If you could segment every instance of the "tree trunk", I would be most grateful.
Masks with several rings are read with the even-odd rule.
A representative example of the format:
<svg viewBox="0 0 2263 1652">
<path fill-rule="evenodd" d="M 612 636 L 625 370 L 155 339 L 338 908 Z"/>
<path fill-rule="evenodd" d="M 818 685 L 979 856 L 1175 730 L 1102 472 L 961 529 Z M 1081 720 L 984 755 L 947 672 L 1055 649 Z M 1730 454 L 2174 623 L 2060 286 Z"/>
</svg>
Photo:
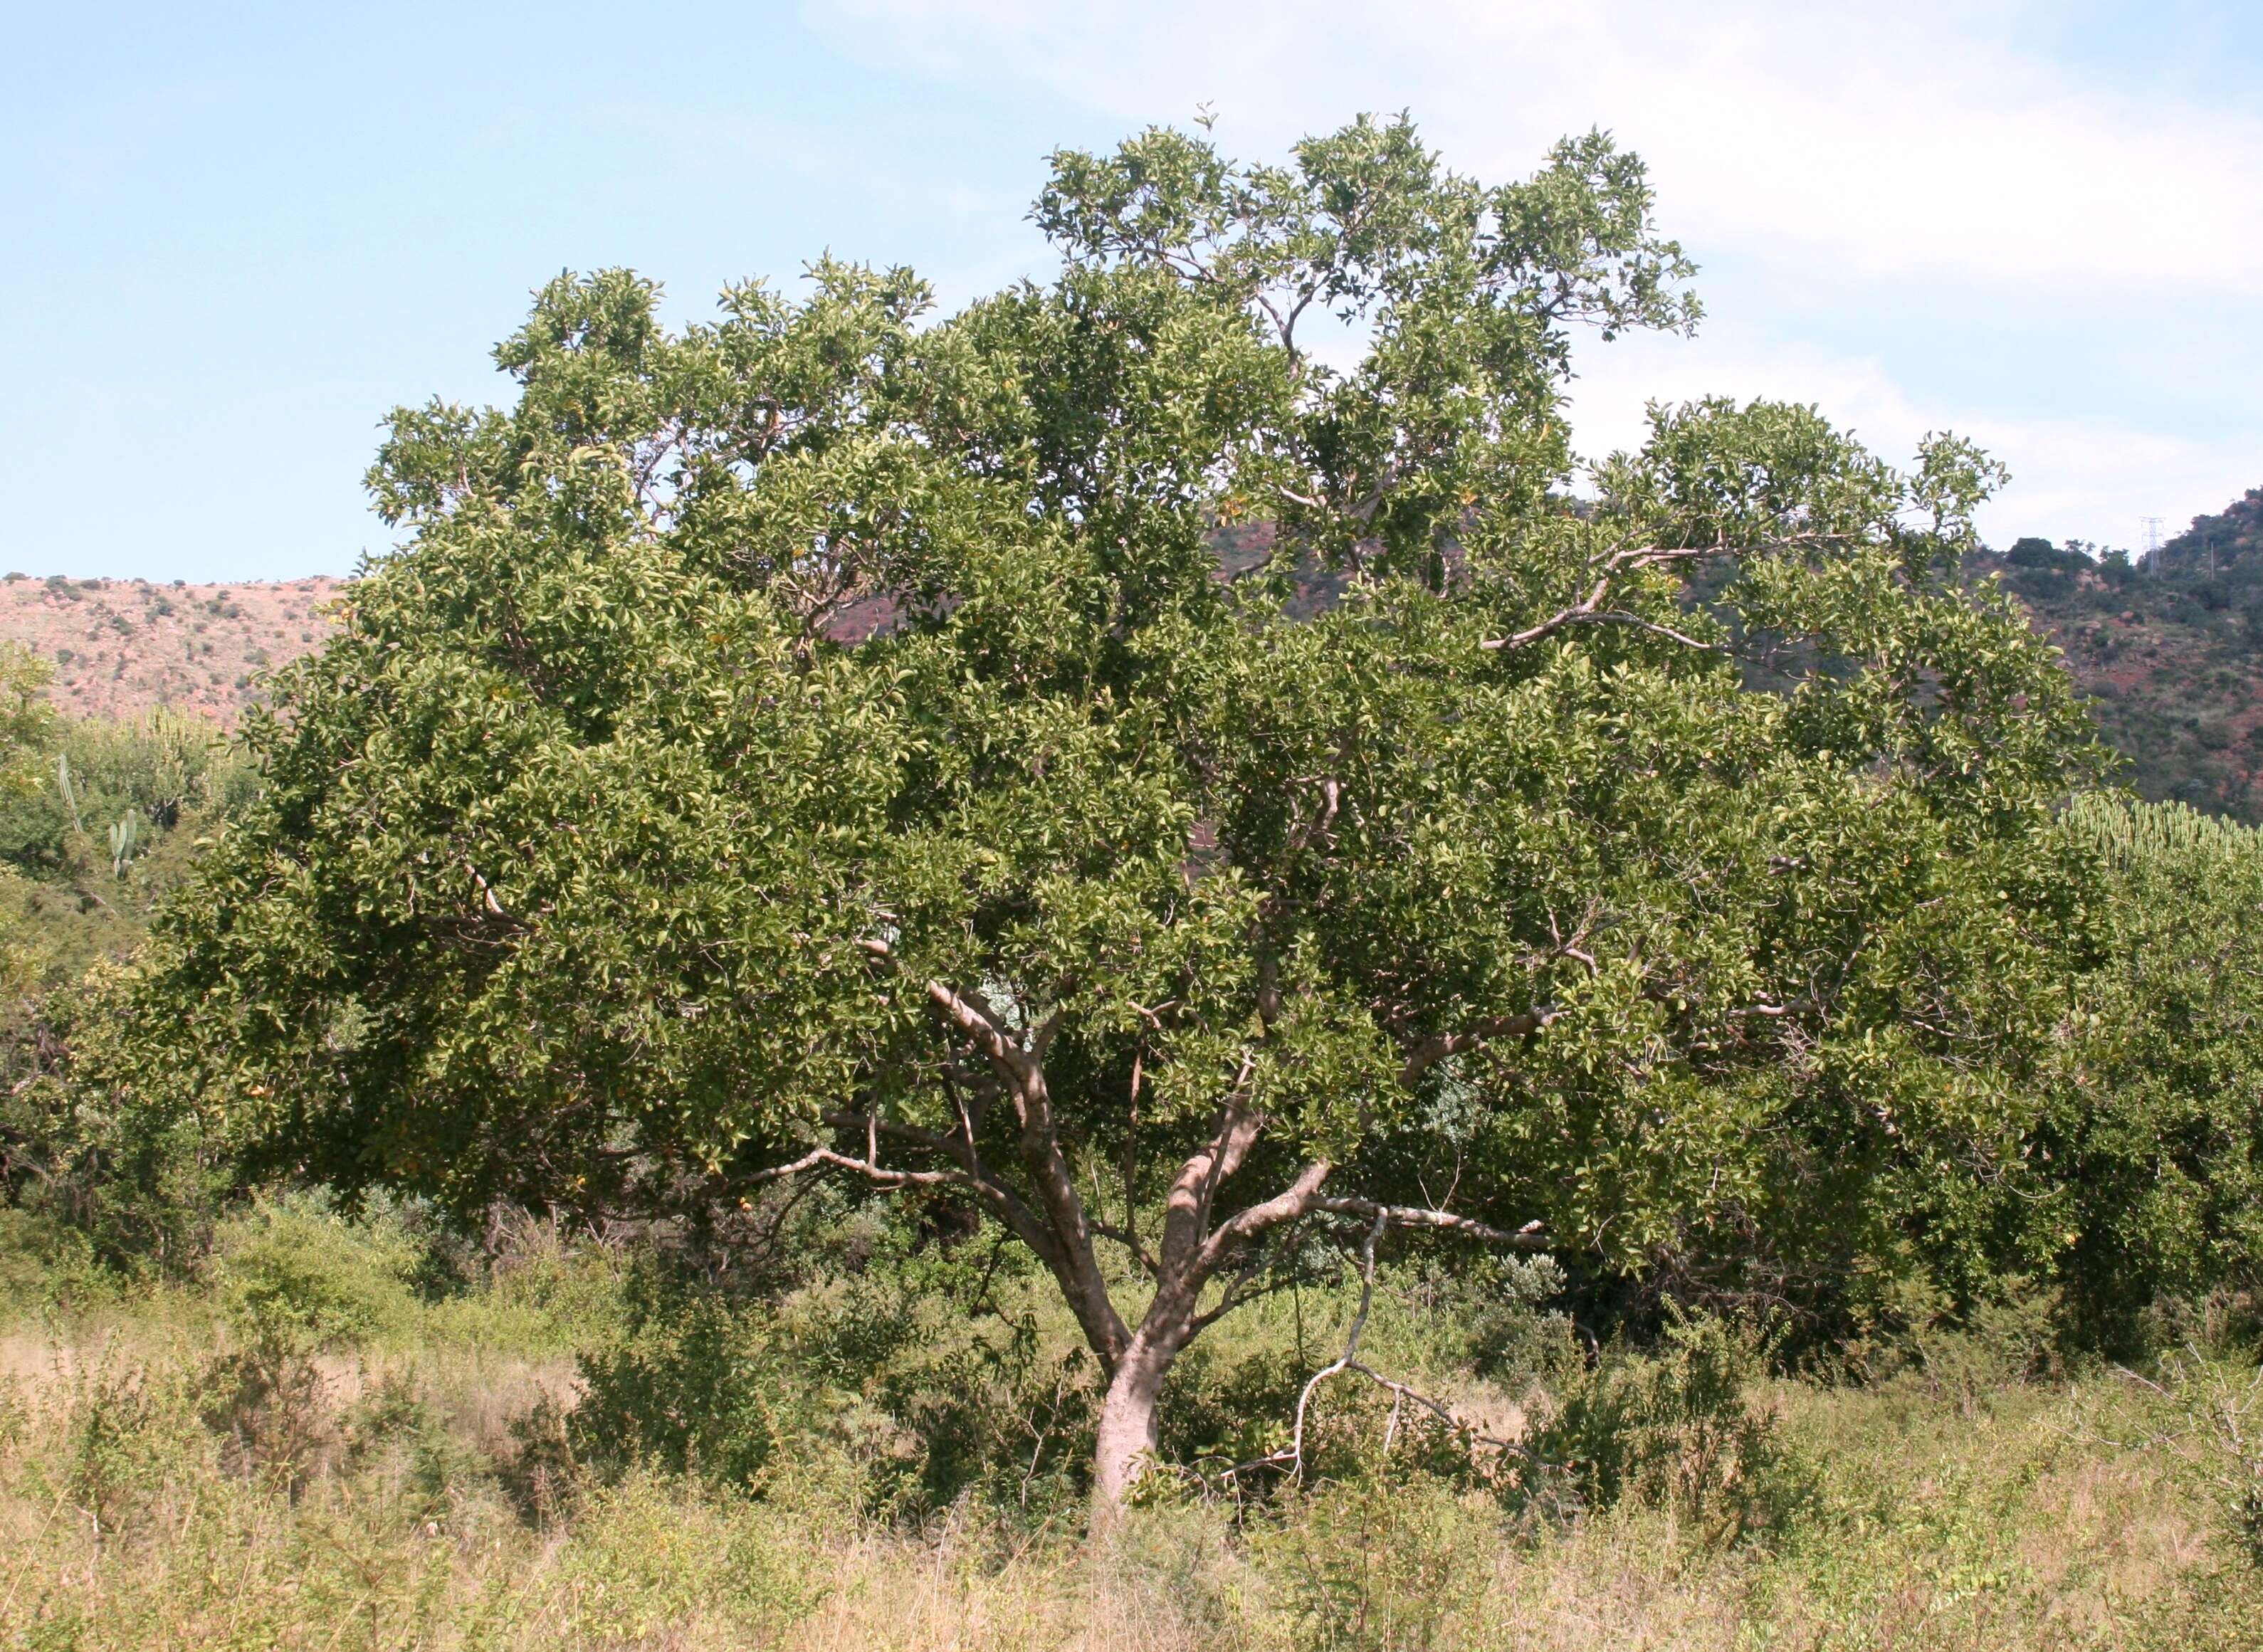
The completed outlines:
<svg viewBox="0 0 2263 1652">
<path fill-rule="evenodd" d="M 1117 1367 L 1102 1403 L 1096 1432 L 1095 1494 L 1095 1518 L 1104 1519 L 1117 1511 L 1158 1444 L 1156 1406 L 1163 1380 L 1178 1350 L 1177 1341 L 1153 1342 L 1144 1332 L 1136 1337 Z"/>
</svg>

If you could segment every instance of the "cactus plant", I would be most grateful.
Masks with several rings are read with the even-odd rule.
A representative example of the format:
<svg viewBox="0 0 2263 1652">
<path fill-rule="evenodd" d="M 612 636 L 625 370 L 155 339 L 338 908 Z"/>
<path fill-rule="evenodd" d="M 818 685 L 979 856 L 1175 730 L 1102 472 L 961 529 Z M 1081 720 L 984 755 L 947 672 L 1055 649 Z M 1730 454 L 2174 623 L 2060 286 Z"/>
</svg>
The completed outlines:
<svg viewBox="0 0 2263 1652">
<path fill-rule="evenodd" d="M 138 845 L 140 838 L 140 815 L 130 811 L 108 829 L 108 840 L 111 850 L 114 876 L 122 878 Z"/>
<path fill-rule="evenodd" d="M 2067 812 L 2067 822 L 2074 831 L 2091 840 L 2115 865 L 2124 867 L 2179 853 L 2212 859 L 2251 857 L 2263 853 L 2263 830 L 2201 812 L 2178 802 L 2147 803 L 2102 791 L 2078 797 Z"/>
<path fill-rule="evenodd" d="M 65 752 L 58 756 L 58 782 L 61 793 L 71 813 L 75 829 L 83 833 L 85 829 L 71 778 L 68 755 Z"/>
</svg>

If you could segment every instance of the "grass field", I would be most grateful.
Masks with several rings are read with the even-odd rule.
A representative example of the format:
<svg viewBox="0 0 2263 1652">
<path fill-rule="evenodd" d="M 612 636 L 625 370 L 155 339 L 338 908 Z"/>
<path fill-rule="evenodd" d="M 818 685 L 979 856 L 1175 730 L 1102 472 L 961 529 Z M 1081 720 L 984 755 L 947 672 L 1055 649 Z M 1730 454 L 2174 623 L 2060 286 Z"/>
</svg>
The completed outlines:
<svg viewBox="0 0 2263 1652">
<path fill-rule="evenodd" d="M 750 1491 L 647 1470 L 598 1475 L 573 1463 L 554 1420 L 577 1396 L 576 1345 L 608 1336 L 618 1259 L 546 1243 L 474 1290 L 431 1302 L 406 1296 L 249 1403 L 242 1280 L 120 1291 L 17 1268 L 13 1317 L 0 1344 L 0 1642 L 20 1648 L 2263 1648 L 2263 1576 L 2236 1543 L 2220 1480 L 2238 1465 L 2219 1425 L 2246 1403 L 2227 1366 L 2160 1381 L 2103 1367 L 2047 1381 L 2008 1382 L 1974 1358 L 1862 1387 L 1763 1382 L 1746 1399 L 1776 1423 L 1781 1460 L 1773 1516 L 1734 1540 L 1710 1523 L 1633 1501 L 1583 1519 L 1536 1520 L 1398 1459 L 1254 1509 L 1169 1497 L 1094 1538 L 1066 1517 L 1011 1519 L 971 1498 L 915 1521 L 878 1516 L 821 1454 L 775 1465 Z"/>
</svg>

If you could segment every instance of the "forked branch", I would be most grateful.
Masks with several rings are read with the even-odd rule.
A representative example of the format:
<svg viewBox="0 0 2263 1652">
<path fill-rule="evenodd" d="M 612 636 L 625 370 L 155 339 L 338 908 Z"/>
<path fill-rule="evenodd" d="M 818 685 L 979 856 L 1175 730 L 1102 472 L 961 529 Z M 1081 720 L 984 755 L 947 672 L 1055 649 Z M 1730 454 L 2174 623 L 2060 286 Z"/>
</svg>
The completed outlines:
<svg viewBox="0 0 2263 1652">
<path fill-rule="evenodd" d="M 1454 1033 L 1436 1035 L 1416 1044 L 1406 1056 L 1400 1071 L 1401 1083 L 1411 1086 L 1428 1068 L 1454 1055 L 1501 1039 L 1527 1036 L 1541 1031 L 1563 1013 L 1553 1005 L 1542 1005 L 1514 1015 L 1480 1019 Z"/>
<path fill-rule="evenodd" d="M 1393 1408 L 1385 1435 L 1386 1452 L 1395 1437 L 1402 1408 L 1409 1403 L 1431 1413 L 1468 1441 L 1522 1455 L 1523 1450 L 1515 1442 L 1482 1432 L 1444 1403 L 1374 1369 L 1358 1358 L 1360 1347 L 1371 1313 L 1377 1247 L 1389 1225 L 1451 1225 L 1457 1230 L 1515 1242 L 1538 1230 L 1536 1223 L 1513 1235 L 1453 1216 L 1441 1223 L 1406 1218 L 1440 1217 L 1445 1213 L 1413 1211 L 1355 1200 L 1317 1201 L 1314 1207 L 1339 1214 L 1369 1215 L 1369 1225 L 1360 1249 L 1362 1283 L 1359 1301 L 1348 1331 L 1343 1353 L 1309 1378 L 1299 1393 L 1289 1446 L 1225 1471 L 1224 1478 L 1238 1482 L 1240 1475 L 1261 1468 L 1285 1468 L 1293 1479 L 1304 1478 L 1306 1434 L 1312 1403 L 1320 1387 L 1332 1378 L 1348 1373 L 1362 1376 L 1393 1395 Z"/>
</svg>

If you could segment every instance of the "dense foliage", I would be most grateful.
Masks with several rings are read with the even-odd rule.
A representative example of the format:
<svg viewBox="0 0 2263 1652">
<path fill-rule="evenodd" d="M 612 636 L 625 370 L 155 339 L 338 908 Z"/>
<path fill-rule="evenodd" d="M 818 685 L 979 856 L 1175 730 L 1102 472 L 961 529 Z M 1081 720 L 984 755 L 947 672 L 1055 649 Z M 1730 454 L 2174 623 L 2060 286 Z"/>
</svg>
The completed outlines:
<svg viewBox="0 0 2263 1652">
<path fill-rule="evenodd" d="M 1599 136 L 1563 144 L 1529 181 L 1487 187 L 1441 169 L 1405 124 L 1362 123 L 1300 146 L 1292 169 L 1238 167 L 1200 138 L 1151 131 L 1110 155 L 1061 154 L 1037 210 L 1063 269 L 937 321 L 909 274 L 822 263 L 805 301 L 735 288 L 717 322 L 669 333 L 633 276 L 560 279 L 499 353 L 516 404 L 399 413 L 372 484 L 410 541 L 357 588 L 343 634 L 278 682 L 275 715 L 254 726 L 268 790 L 169 912 L 140 1013 L 152 1073 L 177 1072 L 228 1107 L 257 1160 L 348 1187 L 387 1183 L 469 1212 L 498 1199 L 717 1224 L 775 1177 L 828 1172 L 956 1202 L 1023 1244 L 1056 1282 L 1110 1381 L 1098 1446 L 1103 1490 L 1120 1490 L 1153 1445 L 1163 1375 L 1204 1325 L 1370 1223 L 1550 1245 L 1598 1289 L 1783 1303 L 1824 1328 L 1873 1310 L 1905 1276 L 1957 1299 L 2006 1266 L 2050 1266 L 2050 1237 L 2020 1217 L 2022 1138 L 2091 889 L 2050 813 L 2096 759 L 2063 672 L 2011 602 L 1961 577 L 1992 465 L 1946 436 L 1896 472 L 1806 408 L 1710 402 L 1657 413 L 1646 446 L 1601 465 L 1583 503 L 1560 408 L 1570 328 L 1685 327 L 1696 316 L 1637 163 Z M 1210 536 L 1240 517 L 1276 524 L 1269 564 L 1221 581 Z M 1309 618 L 1285 611 L 1299 567 L 1348 574 L 1344 602 Z M 1357 363 L 1330 367 L 1305 337 L 1327 315 L 1358 329 Z"/>
<path fill-rule="evenodd" d="M 2030 1152 L 2050 1162 L 2050 1216 L 2069 1230 L 2064 1274 L 2094 1338 L 2122 1347 L 2144 1343 L 2134 1319 L 2200 1301 L 2228 1286 L 2252 1288 L 2263 1243 L 2263 832 L 2199 815 L 2180 804 L 2125 806 L 2093 797 L 2071 812 L 2068 832 L 2097 849 L 2113 934 L 2103 964 L 2083 979 L 2052 1109 L 2037 1130 Z"/>
<path fill-rule="evenodd" d="M 11 653 L 0 665 L 9 706 L 0 737 L 0 946 L 7 968 L 0 1018 L 0 1212 L 11 1240 L 53 1263 L 76 1256 L 125 1273 L 190 1266 L 210 1230 L 220 1194 L 234 1183 L 225 1142 L 194 1106 L 148 1106 L 112 1074 L 142 1071 L 141 1049 L 133 1040 L 132 963 L 155 907 L 183 881 L 201 846 L 257 792 L 257 772 L 203 723 L 160 713 L 130 725 L 55 718 L 40 696 L 41 663 Z"/>
</svg>

